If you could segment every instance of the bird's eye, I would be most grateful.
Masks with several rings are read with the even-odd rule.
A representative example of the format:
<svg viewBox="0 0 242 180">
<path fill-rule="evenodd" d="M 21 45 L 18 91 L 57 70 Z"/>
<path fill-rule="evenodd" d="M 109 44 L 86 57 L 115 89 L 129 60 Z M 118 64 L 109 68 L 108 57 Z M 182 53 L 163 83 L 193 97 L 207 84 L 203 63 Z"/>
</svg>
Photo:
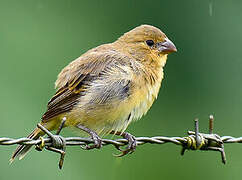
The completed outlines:
<svg viewBox="0 0 242 180">
<path fill-rule="evenodd" d="M 146 44 L 151 47 L 152 46 L 154 45 L 154 41 L 152 40 L 146 40 Z"/>
</svg>

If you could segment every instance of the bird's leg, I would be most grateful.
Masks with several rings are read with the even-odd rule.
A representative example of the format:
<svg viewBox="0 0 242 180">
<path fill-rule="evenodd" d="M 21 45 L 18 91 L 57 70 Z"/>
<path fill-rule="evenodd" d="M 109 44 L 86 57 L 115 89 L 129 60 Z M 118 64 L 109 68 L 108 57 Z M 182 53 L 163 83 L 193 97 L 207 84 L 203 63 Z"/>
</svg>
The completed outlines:
<svg viewBox="0 0 242 180">
<path fill-rule="evenodd" d="M 102 141 L 100 137 L 99 137 L 95 131 L 93 131 L 90 129 L 82 125 L 78 124 L 76 127 L 88 133 L 92 139 L 93 139 L 94 143 L 93 145 L 87 145 L 83 147 L 81 146 L 82 148 L 86 150 L 93 149 L 95 148 L 100 149 L 102 145 Z"/>
<path fill-rule="evenodd" d="M 114 156 L 120 157 L 124 156 L 124 155 L 133 153 L 135 150 L 137 146 L 136 138 L 131 134 L 127 132 L 117 132 L 111 131 L 110 134 L 118 135 L 123 137 L 124 139 L 128 140 L 128 145 L 126 149 L 124 150 L 123 150 L 118 147 L 118 151 L 119 149 L 122 153 L 118 155 L 116 155 Z"/>
</svg>

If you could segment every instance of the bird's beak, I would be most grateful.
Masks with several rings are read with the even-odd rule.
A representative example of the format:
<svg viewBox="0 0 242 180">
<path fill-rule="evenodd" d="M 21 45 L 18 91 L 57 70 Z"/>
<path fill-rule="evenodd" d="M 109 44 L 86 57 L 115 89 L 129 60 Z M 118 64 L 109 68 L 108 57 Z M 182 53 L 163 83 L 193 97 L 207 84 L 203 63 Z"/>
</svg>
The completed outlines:
<svg viewBox="0 0 242 180">
<path fill-rule="evenodd" d="M 172 41 L 171 41 L 167 38 L 165 38 L 165 41 L 157 44 L 158 45 L 158 49 L 160 53 L 163 53 L 168 54 L 174 52 L 178 51 L 177 50 L 176 47 L 173 43 Z"/>
</svg>

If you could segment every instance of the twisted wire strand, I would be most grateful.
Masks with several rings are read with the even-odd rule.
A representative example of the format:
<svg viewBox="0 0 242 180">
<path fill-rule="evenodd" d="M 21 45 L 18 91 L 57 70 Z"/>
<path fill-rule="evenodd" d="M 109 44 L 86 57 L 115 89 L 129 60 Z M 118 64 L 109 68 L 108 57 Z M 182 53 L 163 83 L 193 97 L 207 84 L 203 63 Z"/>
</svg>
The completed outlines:
<svg viewBox="0 0 242 180">
<path fill-rule="evenodd" d="M 159 144 L 172 143 L 176 145 L 182 145 L 188 141 L 185 137 L 170 137 L 160 136 L 156 136 L 154 137 L 136 137 L 137 145 L 142 145 L 147 143 L 152 144 Z M 3 137 L 1 138 L 0 139 L 0 145 L 14 145 L 18 144 L 31 145 L 38 145 L 42 142 L 40 139 L 36 140 L 32 140 L 28 138 L 21 138 L 15 139 L 13 138 Z M 89 138 L 73 137 L 67 137 L 63 139 L 65 139 L 67 147 L 68 146 L 78 146 L 93 143 L 93 140 Z M 110 145 L 119 146 L 123 146 L 127 145 L 128 141 L 125 139 L 118 139 L 114 140 L 110 139 L 102 139 L 103 146 Z M 242 143 L 242 137 L 223 136 L 222 135 L 221 139 L 223 143 Z M 51 138 L 44 138 L 44 142 L 46 146 L 51 146 Z"/>
<path fill-rule="evenodd" d="M 216 139 L 213 134 L 204 134 L 200 133 L 199 135 L 202 137 L 202 141 L 196 140 L 195 132 L 188 132 L 189 136 L 185 137 L 167 137 L 163 136 L 147 137 L 136 137 L 136 142 L 138 146 L 145 144 L 162 144 L 171 143 L 182 147 L 181 155 L 184 155 L 185 150 L 203 150 L 220 151 L 222 161 L 225 165 L 226 160 L 224 148 L 223 143 L 242 143 L 242 137 L 223 136 Z M 61 170 L 64 162 L 65 152 L 65 146 L 80 146 L 87 145 L 93 143 L 93 140 L 89 138 L 73 137 L 69 137 L 63 138 L 65 137 L 60 136 L 65 142 L 63 146 L 59 146 L 58 148 L 53 145 L 53 140 L 51 137 L 43 138 L 36 140 L 32 140 L 28 138 L 19 138 L 17 139 L 5 137 L 0 138 L 0 145 L 6 146 L 19 144 L 30 145 L 36 145 L 36 150 L 41 150 L 44 148 L 47 150 L 55 152 L 60 154 L 59 167 Z M 118 139 L 114 140 L 110 139 L 102 139 L 102 146 L 113 145 L 117 149 L 128 144 L 128 140 L 124 139 Z M 38 148 L 42 143 L 45 146 L 40 149 Z M 201 144 L 197 145 L 198 141 Z"/>
<path fill-rule="evenodd" d="M 137 146 L 145 144 L 162 144 L 171 143 L 182 147 L 181 155 L 184 155 L 185 151 L 188 150 L 216 151 L 220 152 L 222 161 L 225 165 L 226 161 L 226 157 L 224 147 L 224 143 L 242 143 L 242 137 L 224 136 L 220 137 L 219 135 L 213 133 L 213 125 L 214 119 L 212 115 L 210 115 L 209 120 L 209 133 L 207 134 L 199 132 L 199 128 L 198 119 L 195 120 L 195 126 L 194 131 L 188 131 L 188 136 L 184 137 L 167 137 L 163 136 L 147 137 L 137 137 L 135 138 Z M 17 139 L 5 137 L 0 137 L 0 145 L 6 146 L 18 144 L 23 145 L 36 145 L 36 150 L 40 151 L 44 148 L 47 150 L 55 152 L 61 155 L 59 162 L 59 168 L 61 169 L 63 165 L 64 159 L 66 152 L 65 153 L 66 146 L 82 146 L 80 147 L 95 143 L 91 138 L 73 137 L 63 137 L 59 135 L 59 134 L 65 123 L 65 119 L 64 118 L 55 136 L 44 127 L 40 124 L 36 125 L 49 136 L 46 138 L 40 137 L 40 139 L 34 140 L 27 138 L 19 138 Z M 110 139 L 102 139 L 102 146 L 112 145 L 118 150 L 124 152 L 120 147 L 124 146 L 129 145 L 128 139 L 118 139 L 114 140 Z M 120 155 L 117 156 L 120 157 Z"/>
</svg>

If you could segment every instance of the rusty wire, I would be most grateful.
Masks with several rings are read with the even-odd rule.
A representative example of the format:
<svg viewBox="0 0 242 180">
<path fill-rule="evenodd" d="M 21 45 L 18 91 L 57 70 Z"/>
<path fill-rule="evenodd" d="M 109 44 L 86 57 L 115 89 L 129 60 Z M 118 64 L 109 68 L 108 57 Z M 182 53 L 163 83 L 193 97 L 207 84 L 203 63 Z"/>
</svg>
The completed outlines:
<svg viewBox="0 0 242 180">
<path fill-rule="evenodd" d="M 222 136 L 221 138 L 218 134 L 213 134 L 213 123 L 214 119 L 212 114 L 209 119 L 209 134 L 199 133 L 198 124 L 198 119 L 195 120 L 195 131 L 188 131 L 188 136 L 184 137 L 167 137 L 163 136 L 147 137 L 136 137 L 137 146 L 149 143 L 150 144 L 162 144 L 171 143 L 177 145 L 182 146 L 181 155 L 184 155 L 185 150 L 191 150 L 220 151 L 222 161 L 225 165 L 226 161 L 224 146 L 225 143 L 242 143 L 242 137 Z M 89 138 L 75 137 L 67 137 L 65 138 L 59 135 L 61 128 L 58 131 L 56 135 L 51 134 L 49 131 L 39 124 L 38 123 L 38 127 L 42 129 L 49 137 L 45 138 L 41 138 L 37 140 L 33 140 L 28 138 L 21 138 L 17 139 L 9 138 L 4 137 L 0 138 L 0 145 L 13 145 L 17 144 L 32 145 L 36 145 L 36 150 L 41 150 L 44 148 L 48 150 L 56 152 L 62 154 L 59 162 L 59 168 L 61 169 L 63 165 L 64 157 L 66 152 L 65 151 L 66 146 L 78 146 L 92 144 L 93 140 Z M 111 145 L 118 149 L 123 146 L 126 146 L 129 142 L 125 139 L 118 139 L 114 140 L 108 139 L 102 139 L 102 146 Z M 53 137 L 57 137 L 60 141 L 57 143 L 53 141 Z"/>
</svg>

